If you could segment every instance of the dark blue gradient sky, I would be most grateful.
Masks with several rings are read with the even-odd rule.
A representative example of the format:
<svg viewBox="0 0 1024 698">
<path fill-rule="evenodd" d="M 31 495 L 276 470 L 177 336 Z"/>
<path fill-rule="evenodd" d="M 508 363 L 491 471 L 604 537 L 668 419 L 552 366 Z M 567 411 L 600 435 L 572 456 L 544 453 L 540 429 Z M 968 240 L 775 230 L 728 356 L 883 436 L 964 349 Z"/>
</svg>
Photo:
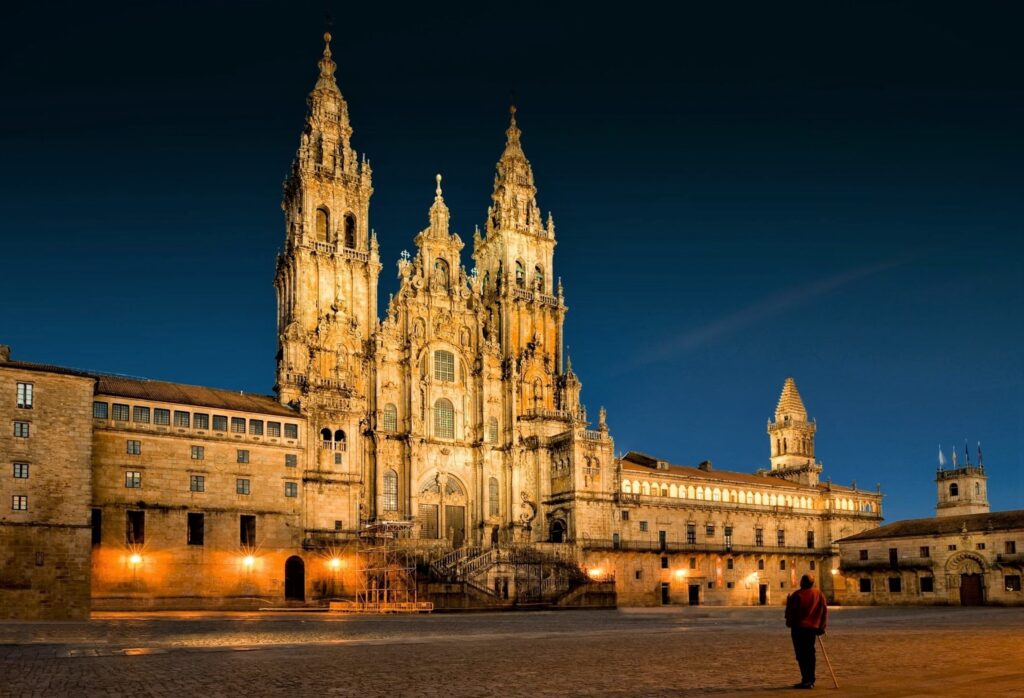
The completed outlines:
<svg viewBox="0 0 1024 698">
<path fill-rule="evenodd" d="M 539 204 L 553 212 L 557 228 L 556 273 L 564 279 L 568 305 L 567 340 L 592 416 L 603 403 L 619 450 L 639 449 L 686 465 L 712 458 L 716 468 L 749 471 L 768 466 L 766 426 L 785 376 L 793 374 L 819 427 L 818 456 L 835 482 L 884 487 L 887 519 L 931 515 L 937 447 L 983 443 L 993 508 L 1024 508 L 1024 228 L 1024 60 L 1020 31 L 1024 14 L 1017 3 L 704 3 L 691 7 L 633 3 L 614 11 L 531 2 L 395 5 L 349 14 L 348 3 L 42 3 L 7 9 L 2 37 L 0 338 L 20 359 L 269 393 L 273 382 L 275 341 L 274 256 L 284 236 L 279 200 L 315 77 L 325 8 L 333 13 L 338 80 L 353 117 L 354 146 L 373 160 L 376 193 L 370 211 L 383 256 L 381 303 L 396 286 L 394 260 L 426 223 L 436 172 L 441 172 L 455 228 L 467 242 L 485 214 L 512 91 L 539 188 Z"/>
</svg>

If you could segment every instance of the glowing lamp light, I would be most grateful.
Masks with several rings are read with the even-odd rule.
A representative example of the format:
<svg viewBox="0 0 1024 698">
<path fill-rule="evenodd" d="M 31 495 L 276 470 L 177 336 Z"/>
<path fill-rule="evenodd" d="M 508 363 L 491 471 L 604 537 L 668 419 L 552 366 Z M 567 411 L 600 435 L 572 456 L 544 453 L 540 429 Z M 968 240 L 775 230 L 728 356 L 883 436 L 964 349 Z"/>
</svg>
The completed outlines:
<svg viewBox="0 0 1024 698">
<path fill-rule="evenodd" d="M 340 558 L 334 557 L 336 558 L 331 558 L 328 562 L 329 567 L 333 570 L 337 570 L 341 568 L 342 562 Z"/>
<path fill-rule="evenodd" d="M 675 576 L 678 578 L 684 578 L 687 574 L 687 570 L 685 569 L 679 569 L 675 571 Z"/>
<path fill-rule="evenodd" d="M 588 575 L 593 579 L 598 579 L 604 575 L 604 570 L 601 568 L 592 568 L 588 571 Z"/>
<path fill-rule="evenodd" d="M 133 566 L 137 566 L 141 564 L 142 560 L 142 556 L 136 553 L 129 556 L 129 563 Z"/>
<path fill-rule="evenodd" d="M 246 555 L 242 561 L 243 565 L 247 568 L 252 568 L 255 562 L 255 558 L 251 555 Z"/>
<path fill-rule="evenodd" d="M 839 571 L 838 570 L 837 568 L 834 568 L 830 570 L 830 573 L 833 575 L 837 575 Z"/>
</svg>

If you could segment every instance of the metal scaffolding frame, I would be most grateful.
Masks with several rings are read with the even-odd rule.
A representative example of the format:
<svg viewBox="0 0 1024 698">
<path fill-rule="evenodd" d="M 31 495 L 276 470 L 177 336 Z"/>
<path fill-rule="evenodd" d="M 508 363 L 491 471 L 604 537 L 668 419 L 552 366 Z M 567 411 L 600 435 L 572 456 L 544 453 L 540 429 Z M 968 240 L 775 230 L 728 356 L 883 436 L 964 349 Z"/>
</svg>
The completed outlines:
<svg viewBox="0 0 1024 698">
<path fill-rule="evenodd" d="M 399 541 L 410 537 L 414 521 L 383 521 L 366 525 L 360 530 L 357 557 L 360 586 L 354 603 L 331 603 L 331 609 L 366 613 L 426 612 L 433 610 L 433 603 L 417 601 L 416 567 L 413 551 L 407 546 L 400 545 Z"/>
</svg>

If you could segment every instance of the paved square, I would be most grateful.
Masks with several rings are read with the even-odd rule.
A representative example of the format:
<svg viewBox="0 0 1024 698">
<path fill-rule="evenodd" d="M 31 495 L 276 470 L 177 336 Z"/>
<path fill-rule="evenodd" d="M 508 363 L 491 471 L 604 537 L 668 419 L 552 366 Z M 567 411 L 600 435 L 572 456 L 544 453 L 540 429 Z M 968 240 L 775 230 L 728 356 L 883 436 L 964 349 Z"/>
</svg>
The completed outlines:
<svg viewBox="0 0 1024 698">
<path fill-rule="evenodd" d="M 100 614 L 90 623 L 10 622 L 0 625 L 0 696 L 110 695 L 115 696 L 329 695 L 336 696 L 547 696 L 806 695 L 787 687 L 799 678 L 780 608 L 671 608 L 397 617 L 329 616 L 322 614 Z M 1020 696 L 1024 690 L 1024 609 L 976 608 L 833 608 L 826 644 L 842 688 L 833 690 L 826 665 L 819 656 L 818 691 L 847 696 Z"/>
</svg>

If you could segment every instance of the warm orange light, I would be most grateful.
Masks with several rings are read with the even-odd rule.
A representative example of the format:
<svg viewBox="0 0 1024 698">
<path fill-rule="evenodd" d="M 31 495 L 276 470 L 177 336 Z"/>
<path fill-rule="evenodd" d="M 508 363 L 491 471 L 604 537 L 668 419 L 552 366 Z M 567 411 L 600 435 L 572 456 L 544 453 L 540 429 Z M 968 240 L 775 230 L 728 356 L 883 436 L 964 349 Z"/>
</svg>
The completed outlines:
<svg viewBox="0 0 1024 698">
<path fill-rule="evenodd" d="M 837 575 L 839 571 L 838 570 L 837 568 L 834 568 L 830 571 L 832 575 Z"/>
<path fill-rule="evenodd" d="M 687 574 L 687 570 L 685 569 L 679 569 L 675 571 L 675 576 L 678 578 L 684 578 Z"/>
<path fill-rule="evenodd" d="M 129 563 L 133 566 L 137 566 L 141 563 L 142 559 L 141 555 L 136 553 L 131 555 L 129 559 Z"/>
<path fill-rule="evenodd" d="M 331 569 L 336 570 L 340 569 L 342 565 L 342 560 L 336 557 L 331 559 L 327 562 Z"/>
<path fill-rule="evenodd" d="M 255 560 L 254 556 L 248 555 L 243 558 L 242 562 L 245 567 L 249 568 L 253 567 Z"/>
<path fill-rule="evenodd" d="M 604 570 L 601 568 L 592 568 L 588 571 L 588 575 L 593 579 L 598 579 L 604 575 Z"/>
</svg>

